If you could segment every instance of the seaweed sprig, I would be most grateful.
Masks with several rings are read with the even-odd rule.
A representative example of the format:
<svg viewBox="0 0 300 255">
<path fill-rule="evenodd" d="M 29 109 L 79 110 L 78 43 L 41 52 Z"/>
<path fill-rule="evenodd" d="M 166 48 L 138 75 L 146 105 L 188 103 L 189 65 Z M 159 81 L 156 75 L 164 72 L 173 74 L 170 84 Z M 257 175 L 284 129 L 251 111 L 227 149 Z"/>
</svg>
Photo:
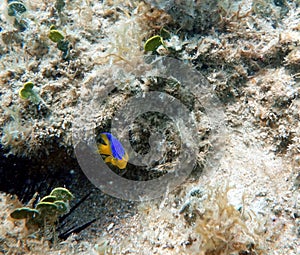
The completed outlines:
<svg viewBox="0 0 300 255">
<path fill-rule="evenodd" d="M 19 95 L 21 99 L 26 100 L 30 100 L 32 103 L 37 104 L 41 102 L 46 108 L 50 109 L 50 108 L 47 104 L 39 95 L 34 89 L 34 85 L 32 81 L 31 83 L 30 80 L 28 83 L 27 81 L 19 91 Z"/>
<path fill-rule="evenodd" d="M 50 231 L 50 238 L 54 237 L 55 229 L 59 216 L 63 215 L 68 213 L 70 209 L 69 202 L 74 197 L 70 191 L 65 188 L 60 187 L 53 189 L 50 195 L 43 197 L 37 204 L 34 209 L 27 206 L 18 208 L 11 212 L 10 217 L 17 220 L 25 219 L 27 228 L 33 230 L 41 231 L 45 238 Z"/>
<path fill-rule="evenodd" d="M 22 2 L 18 0 L 14 0 L 12 1 L 8 1 L 7 10 L 8 17 L 9 16 L 14 17 L 14 27 L 18 29 L 18 31 L 22 32 L 25 31 L 28 26 L 27 22 L 26 21 L 23 17 L 24 13 L 28 12 L 27 11 L 27 9 L 23 2 Z"/>
<path fill-rule="evenodd" d="M 65 61 L 66 60 L 70 57 L 70 45 L 69 41 L 65 39 L 64 35 L 59 31 L 58 31 L 54 25 L 53 24 L 50 28 L 50 30 L 48 36 L 49 38 L 52 42 L 56 43 L 58 49 L 63 52 L 62 57 Z"/>
</svg>

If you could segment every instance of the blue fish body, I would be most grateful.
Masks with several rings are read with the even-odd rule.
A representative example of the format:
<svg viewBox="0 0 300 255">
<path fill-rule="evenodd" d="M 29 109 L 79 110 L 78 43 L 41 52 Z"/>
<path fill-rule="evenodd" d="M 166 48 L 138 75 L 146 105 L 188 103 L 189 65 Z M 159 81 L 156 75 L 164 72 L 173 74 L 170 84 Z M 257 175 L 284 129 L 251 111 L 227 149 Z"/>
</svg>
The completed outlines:
<svg viewBox="0 0 300 255">
<path fill-rule="evenodd" d="M 124 149 L 120 141 L 115 137 L 111 134 L 107 132 L 105 132 L 100 134 L 101 139 L 103 140 L 104 144 L 99 144 L 98 147 L 98 151 L 101 155 L 105 155 L 106 156 L 105 161 L 106 163 L 110 163 L 116 166 L 120 169 L 124 169 L 126 167 L 128 160 L 128 155 Z"/>
</svg>

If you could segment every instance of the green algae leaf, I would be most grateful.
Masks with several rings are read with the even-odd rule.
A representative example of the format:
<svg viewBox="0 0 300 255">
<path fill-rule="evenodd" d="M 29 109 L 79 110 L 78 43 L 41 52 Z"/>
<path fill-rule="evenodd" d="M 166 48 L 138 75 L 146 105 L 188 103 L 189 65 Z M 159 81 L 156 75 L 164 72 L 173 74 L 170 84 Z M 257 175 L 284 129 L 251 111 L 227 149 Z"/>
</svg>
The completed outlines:
<svg viewBox="0 0 300 255">
<path fill-rule="evenodd" d="M 58 209 L 57 205 L 53 204 L 55 203 L 47 202 L 40 202 L 36 205 L 36 209 L 41 212 L 39 213 L 46 215 L 44 214 L 49 215 L 55 215 L 57 213 Z"/>
<path fill-rule="evenodd" d="M 28 100 L 30 100 L 34 103 L 39 103 L 41 100 L 39 96 L 33 91 L 34 84 L 32 82 L 28 82 L 23 85 L 23 86 L 19 91 L 19 95 L 21 99 Z"/>
<path fill-rule="evenodd" d="M 72 194 L 68 189 L 59 187 L 54 189 L 53 189 L 51 193 L 50 192 L 50 196 L 54 196 L 58 199 L 56 200 L 61 200 L 66 202 L 67 201 L 71 200 L 74 196 Z"/>
<path fill-rule="evenodd" d="M 23 219 L 34 218 L 37 214 L 38 216 L 39 212 L 38 210 L 26 207 L 22 207 L 22 208 L 15 209 L 10 215 L 12 218 L 17 219 Z"/>
<path fill-rule="evenodd" d="M 34 86 L 35 85 L 31 82 L 28 82 L 24 84 L 23 88 L 26 90 L 32 90 Z"/>
<path fill-rule="evenodd" d="M 19 95 L 22 99 L 26 100 L 29 99 L 32 94 L 32 92 L 28 91 L 23 88 L 19 91 Z"/>
<path fill-rule="evenodd" d="M 50 40 L 56 43 L 58 43 L 64 39 L 64 37 L 59 31 L 54 29 L 50 29 L 49 35 L 48 36 Z"/>
<path fill-rule="evenodd" d="M 170 39 L 171 37 L 171 35 L 169 31 L 162 27 L 160 30 L 160 35 L 162 38 L 166 40 L 166 39 Z"/>
<path fill-rule="evenodd" d="M 157 35 L 155 36 L 154 36 L 150 38 L 145 42 L 144 46 L 144 50 L 147 51 L 155 51 L 160 45 L 164 45 L 163 40 L 163 38 L 161 36 Z"/>
<path fill-rule="evenodd" d="M 32 82 L 29 82 L 25 83 L 21 89 L 20 88 L 19 95 L 22 99 L 27 100 L 34 95 L 34 93 L 32 89 L 33 89 L 34 85 Z"/>
<path fill-rule="evenodd" d="M 65 40 L 60 40 L 57 44 L 57 48 L 63 52 L 63 59 L 67 59 L 69 56 L 69 41 Z"/>
<path fill-rule="evenodd" d="M 63 8 L 64 8 L 66 4 L 64 0 L 56 0 L 55 7 L 59 13 L 60 12 L 61 12 Z"/>
<path fill-rule="evenodd" d="M 19 19 L 15 18 L 14 23 L 15 24 L 13 24 L 16 29 L 18 29 L 18 31 L 23 32 L 28 28 L 28 23 L 23 19 L 17 20 Z"/>
<path fill-rule="evenodd" d="M 56 26 L 52 24 L 50 27 L 50 30 L 56 30 Z"/>
<path fill-rule="evenodd" d="M 58 212 L 62 214 L 67 213 L 69 208 L 67 203 L 61 200 L 59 201 L 55 201 L 54 203 L 57 207 Z"/>
<path fill-rule="evenodd" d="M 27 10 L 24 4 L 20 2 L 14 1 L 8 4 L 8 15 L 11 16 L 16 16 L 21 14 L 27 11 Z"/>
<path fill-rule="evenodd" d="M 46 196 L 41 199 L 40 202 L 51 202 L 52 203 L 56 201 L 58 199 L 54 196 L 49 196 L 51 195 L 47 196 Z"/>
</svg>

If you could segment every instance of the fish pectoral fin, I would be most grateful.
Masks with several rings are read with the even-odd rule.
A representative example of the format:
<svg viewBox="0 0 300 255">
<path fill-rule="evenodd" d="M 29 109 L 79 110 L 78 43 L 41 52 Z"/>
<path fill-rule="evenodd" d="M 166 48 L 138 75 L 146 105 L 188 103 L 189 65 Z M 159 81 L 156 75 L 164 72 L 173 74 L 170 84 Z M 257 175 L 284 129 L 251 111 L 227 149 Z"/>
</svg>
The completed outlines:
<svg viewBox="0 0 300 255">
<path fill-rule="evenodd" d="M 123 160 L 124 159 L 120 160 L 113 158 L 115 157 L 109 156 L 107 157 L 106 157 L 104 161 L 106 162 L 104 163 L 110 163 L 115 166 L 119 168 L 120 169 L 124 169 L 126 167 L 127 163 L 127 161 Z"/>
<path fill-rule="evenodd" d="M 107 156 L 109 157 L 106 157 L 104 161 L 106 162 L 104 163 L 112 163 L 113 165 L 113 160 L 114 160 L 112 156 Z"/>
<path fill-rule="evenodd" d="M 125 169 L 127 165 L 128 159 L 128 155 L 125 151 L 125 153 L 122 159 L 121 160 L 117 160 L 116 165 L 119 169 Z"/>
<path fill-rule="evenodd" d="M 112 156 L 107 156 L 109 157 L 106 157 L 104 161 L 106 162 L 104 163 L 111 163 L 113 165 L 118 166 L 118 161 L 120 161 L 116 159 Z"/>
<path fill-rule="evenodd" d="M 111 151 L 110 146 L 102 144 L 101 144 L 99 145 L 98 146 L 98 153 L 100 154 L 107 155 L 111 155 Z"/>
<path fill-rule="evenodd" d="M 123 160 L 119 160 L 116 162 L 116 166 L 120 169 L 122 169 L 126 168 L 127 162 L 128 161 Z"/>
<path fill-rule="evenodd" d="M 129 157 L 127 153 L 125 151 L 124 157 L 123 155 L 123 160 L 126 161 L 127 164 Z"/>
</svg>

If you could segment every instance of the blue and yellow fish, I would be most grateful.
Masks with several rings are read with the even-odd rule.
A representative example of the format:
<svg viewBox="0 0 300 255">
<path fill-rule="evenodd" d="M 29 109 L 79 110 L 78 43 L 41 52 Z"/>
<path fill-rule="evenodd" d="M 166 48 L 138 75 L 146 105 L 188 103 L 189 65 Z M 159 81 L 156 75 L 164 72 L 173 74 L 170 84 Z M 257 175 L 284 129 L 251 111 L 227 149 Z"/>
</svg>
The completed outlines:
<svg viewBox="0 0 300 255">
<path fill-rule="evenodd" d="M 98 145 L 98 152 L 99 154 L 107 156 L 105 160 L 106 163 L 110 163 L 116 166 L 120 169 L 124 169 L 126 167 L 128 160 L 128 155 L 125 151 L 120 141 L 115 137 L 111 134 L 107 132 L 99 134 L 101 138 L 105 144 L 102 144 L 102 143 Z"/>
</svg>

